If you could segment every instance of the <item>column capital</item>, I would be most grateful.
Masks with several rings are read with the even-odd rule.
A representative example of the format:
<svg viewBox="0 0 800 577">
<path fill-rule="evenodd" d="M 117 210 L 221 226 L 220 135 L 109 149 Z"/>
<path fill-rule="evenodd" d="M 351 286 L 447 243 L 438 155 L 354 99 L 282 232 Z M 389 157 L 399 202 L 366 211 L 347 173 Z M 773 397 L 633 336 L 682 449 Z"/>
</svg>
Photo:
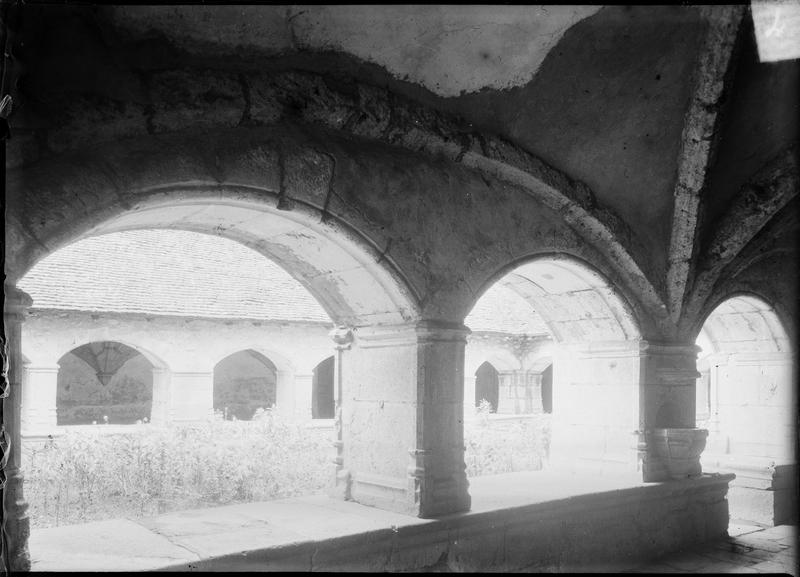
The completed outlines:
<svg viewBox="0 0 800 577">
<path fill-rule="evenodd" d="M 644 353 L 648 354 L 677 356 L 692 355 L 695 357 L 702 351 L 702 348 L 695 344 L 648 341 L 642 340 L 640 346 L 640 350 Z"/>
<path fill-rule="evenodd" d="M 419 341 L 441 341 L 466 342 L 466 338 L 470 335 L 472 331 L 462 323 L 454 323 L 443 321 L 427 320 L 423 320 L 416 323 L 415 328 L 417 336 Z"/>
<path fill-rule="evenodd" d="M 461 323 L 455 323 L 433 320 L 424 320 L 413 323 L 386 325 L 379 325 L 359 327 L 354 330 L 355 336 L 360 342 L 360 346 L 369 348 L 373 347 L 415 345 L 434 342 L 460 342 L 466 344 L 466 338 L 471 333 L 470 329 Z"/>
<path fill-rule="evenodd" d="M 23 317 L 27 311 L 33 304 L 33 300 L 27 293 L 8 283 L 4 283 L 5 300 L 4 307 L 4 316 L 18 316 Z"/>
<path fill-rule="evenodd" d="M 25 370 L 29 373 L 53 373 L 57 374 L 61 367 L 57 364 L 51 365 L 47 364 L 28 363 L 24 365 Z"/>
<path fill-rule="evenodd" d="M 328 333 L 330 337 L 334 342 L 336 350 L 345 350 L 349 349 L 354 339 L 352 328 L 345 326 L 340 326 L 335 328 Z"/>
<path fill-rule="evenodd" d="M 696 360 L 701 348 L 693 344 L 671 343 L 655 343 L 643 341 L 642 354 L 648 358 L 648 370 L 643 385 L 690 386 L 694 387 L 696 378 L 701 376 L 696 367 Z"/>
<path fill-rule="evenodd" d="M 648 345 L 648 341 L 636 340 L 609 340 L 607 341 L 571 341 L 558 344 L 557 349 L 565 350 L 583 357 L 587 357 L 598 358 L 608 356 L 612 357 L 629 356 L 640 356 Z"/>
</svg>

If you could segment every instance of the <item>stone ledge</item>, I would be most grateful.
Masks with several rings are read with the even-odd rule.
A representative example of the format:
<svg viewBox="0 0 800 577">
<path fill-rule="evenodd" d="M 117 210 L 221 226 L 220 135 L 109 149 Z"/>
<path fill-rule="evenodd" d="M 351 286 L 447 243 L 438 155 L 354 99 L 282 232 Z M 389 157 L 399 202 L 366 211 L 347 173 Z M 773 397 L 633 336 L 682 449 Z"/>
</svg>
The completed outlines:
<svg viewBox="0 0 800 577">
<path fill-rule="evenodd" d="M 627 478 L 600 478 L 592 480 L 597 492 L 586 493 L 586 479 L 550 473 L 521 473 L 472 479 L 473 511 L 425 520 L 324 497 L 311 497 L 180 512 L 140 521 L 117 520 L 33 531 L 31 545 L 34 570 L 227 570 L 419 571 L 436 567 L 453 570 L 515 570 L 525 568 L 566 568 L 579 561 L 609 564 L 647 558 L 727 534 L 728 514 L 725 496 L 732 475 L 705 476 L 698 479 L 646 484 Z M 103 555 L 93 555 L 99 539 L 104 539 Z M 157 552 L 146 544 L 155 539 L 161 548 Z"/>
</svg>

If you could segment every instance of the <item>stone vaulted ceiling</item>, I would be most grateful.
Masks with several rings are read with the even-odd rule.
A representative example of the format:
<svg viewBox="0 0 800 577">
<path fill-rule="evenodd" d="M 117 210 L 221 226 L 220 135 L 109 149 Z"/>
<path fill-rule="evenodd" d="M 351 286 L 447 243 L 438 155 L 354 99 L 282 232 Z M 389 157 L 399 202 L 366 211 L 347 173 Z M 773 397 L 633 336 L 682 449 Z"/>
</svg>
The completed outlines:
<svg viewBox="0 0 800 577">
<path fill-rule="evenodd" d="M 598 11 L 600 6 L 451 6 L 420 5 L 416 6 L 298 6 L 200 6 L 110 7 L 108 16 L 122 31 L 134 34 L 159 33 L 170 36 L 178 47 L 191 52 L 215 51 L 230 52 L 253 49 L 272 54 L 300 51 L 339 51 L 385 68 L 393 77 L 418 84 L 440 96 L 451 97 L 486 89 L 506 89 L 525 84 L 530 81 L 547 55 L 571 26 Z"/>
<path fill-rule="evenodd" d="M 547 205 L 568 217 L 579 212 L 597 220 L 586 227 L 616 241 L 631 258 L 620 265 L 636 277 L 654 310 L 663 304 L 665 321 L 688 332 L 721 280 L 743 269 L 740 251 L 754 265 L 737 273 L 737 286 L 754 286 L 767 298 L 787 301 L 790 284 L 760 288 L 756 279 L 774 264 L 798 227 L 782 213 L 796 210 L 799 61 L 763 63 L 758 60 L 751 18 L 747 6 L 231 6 L 65 6 L 27 2 L 15 26 L 14 57 L 9 75 L 15 107 L 8 155 L 11 168 L 102 141 L 136 135 L 143 115 L 150 135 L 163 129 L 151 121 L 159 106 L 185 108 L 182 100 L 207 99 L 207 108 L 232 112 L 230 123 L 248 123 L 254 87 L 248 79 L 260 75 L 288 94 L 318 86 L 328 91 L 317 102 L 322 108 L 340 105 L 354 122 L 363 85 L 386 93 L 385 103 L 410 130 L 419 117 L 429 123 L 418 130 L 454 136 L 472 166 L 488 166 L 479 156 L 505 164 L 515 176 L 540 163 L 555 170 L 576 195 Z M 315 75 L 300 88 L 293 73 Z M 105 136 L 102 129 L 113 112 L 116 124 Z M 496 155 L 493 138 L 509 145 Z M 173 92 L 164 93 L 170 77 L 176 78 Z M 415 116 L 405 111 L 415 107 L 425 112 Z M 314 93 L 302 105 L 314 105 Z"/>
</svg>

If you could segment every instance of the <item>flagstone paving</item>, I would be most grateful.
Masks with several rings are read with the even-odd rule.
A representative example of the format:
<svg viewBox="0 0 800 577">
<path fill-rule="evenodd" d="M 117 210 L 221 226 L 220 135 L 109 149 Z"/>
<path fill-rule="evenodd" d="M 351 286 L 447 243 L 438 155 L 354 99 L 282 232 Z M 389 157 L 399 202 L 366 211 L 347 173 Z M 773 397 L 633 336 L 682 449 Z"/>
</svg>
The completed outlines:
<svg viewBox="0 0 800 577">
<path fill-rule="evenodd" d="M 797 554 L 798 527 L 794 525 L 783 525 L 772 527 L 763 527 L 735 521 L 729 526 L 727 538 L 677 553 L 671 553 L 653 561 L 633 566 L 621 571 L 627 573 L 769 573 L 787 574 L 798 577 Z"/>
</svg>

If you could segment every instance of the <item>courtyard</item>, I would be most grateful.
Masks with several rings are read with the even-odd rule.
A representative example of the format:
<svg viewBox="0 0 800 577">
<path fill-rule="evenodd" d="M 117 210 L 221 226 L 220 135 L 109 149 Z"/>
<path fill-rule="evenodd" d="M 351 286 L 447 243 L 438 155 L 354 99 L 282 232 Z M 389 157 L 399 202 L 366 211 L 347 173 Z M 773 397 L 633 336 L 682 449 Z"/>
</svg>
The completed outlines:
<svg viewBox="0 0 800 577">
<path fill-rule="evenodd" d="M 674 553 L 661 569 L 700 568 L 711 555 L 691 548 L 720 542 L 747 572 L 787 566 L 786 528 L 797 526 L 797 317 L 798 67 L 792 4 L 759 2 L 746 6 L 94 6 L 5 2 L 0 13 L 4 43 L 0 125 L 5 163 L 3 560 L 4 570 L 87 568 L 258 570 L 285 568 L 400 571 L 559 570 L 622 564 L 631 570 Z"/>
</svg>

